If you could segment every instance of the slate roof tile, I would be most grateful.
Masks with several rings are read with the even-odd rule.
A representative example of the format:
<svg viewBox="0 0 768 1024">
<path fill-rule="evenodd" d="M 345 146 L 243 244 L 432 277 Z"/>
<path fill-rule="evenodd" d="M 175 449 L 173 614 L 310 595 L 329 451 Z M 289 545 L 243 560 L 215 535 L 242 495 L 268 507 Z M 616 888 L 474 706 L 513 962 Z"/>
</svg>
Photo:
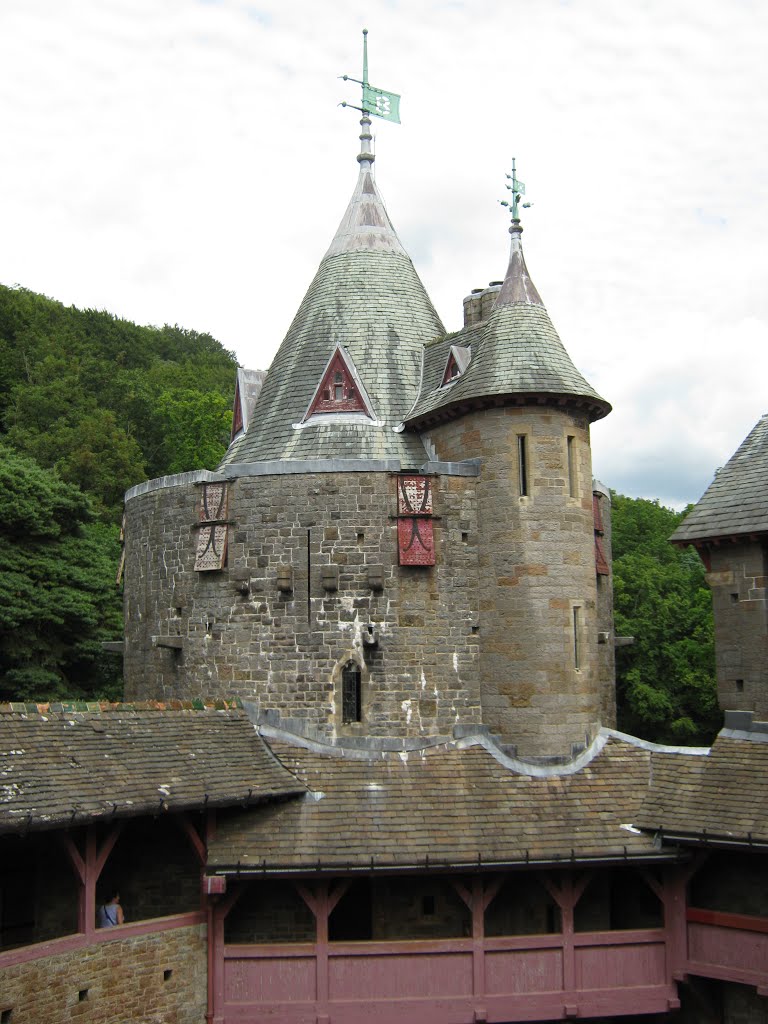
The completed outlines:
<svg viewBox="0 0 768 1024">
<path fill-rule="evenodd" d="M 378 867 L 414 866 L 428 855 L 431 862 L 456 865 L 485 862 L 553 861 L 572 857 L 610 859 L 654 854 L 652 839 L 619 827 L 632 821 L 647 791 L 650 752 L 613 738 L 594 760 L 575 774 L 539 779 L 514 773 L 479 745 L 461 749 L 439 747 L 402 758 L 392 753 L 368 760 L 314 752 L 272 740 L 270 745 L 286 768 L 312 790 L 306 798 L 223 818 L 209 850 L 209 867 L 221 869 L 254 865 L 277 871 L 326 867 L 361 866 L 373 860 Z"/>
<path fill-rule="evenodd" d="M 720 734 L 706 757 L 681 760 L 669 754 L 653 753 L 651 785 L 634 824 L 644 828 L 688 835 L 747 841 L 768 842 L 768 743 L 728 737 Z"/>
<path fill-rule="evenodd" d="M 425 350 L 420 395 L 405 419 L 407 423 L 415 425 L 442 410 L 496 396 L 514 397 L 523 396 L 575 400 L 587 407 L 593 419 L 605 416 L 612 408 L 588 383 L 575 367 L 552 324 L 546 309 L 537 302 L 518 302 L 496 304 L 487 320 L 464 328 L 459 332 L 428 346 Z M 471 359 L 465 371 L 446 386 L 441 386 L 451 344 L 471 348 Z"/>
<path fill-rule="evenodd" d="M 320 266 L 272 363 L 255 406 L 247 432 L 226 455 L 223 465 L 257 461 L 343 458 L 400 460 L 404 468 L 417 468 L 428 458 L 418 435 L 394 431 L 415 401 L 420 381 L 422 345 L 445 330 L 409 258 L 398 239 L 371 174 L 369 162 L 363 160 L 354 194 L 336 235 Z M 338 344 L 345 348 L 371 400 L 377 421 L 357 423 L 347 417 L 315 415 L 308 425 L 295 429 L 303 420 L 327 364 Z"/>
<path fill-rule="evenodd" d="M 241 708 L 231 705 L 194 709 L 190 706 L 173 709 L 157 705 L 89 705 L 83 710 L 62 710 L 60 705 L 0 705 L 0 832 L 51 828 L 64 824 L 206 806 L 221 806 L 305 792 L 303 785 L 275 760 Z"/>
<path fill-rule="evenodd" d="M 718 473 L 702 497 L 673 534 L 671 540 L 680 544 L 741 534 L 768 532 L 768 416 L 764 414 L 725 466 Z"/>
</svg>

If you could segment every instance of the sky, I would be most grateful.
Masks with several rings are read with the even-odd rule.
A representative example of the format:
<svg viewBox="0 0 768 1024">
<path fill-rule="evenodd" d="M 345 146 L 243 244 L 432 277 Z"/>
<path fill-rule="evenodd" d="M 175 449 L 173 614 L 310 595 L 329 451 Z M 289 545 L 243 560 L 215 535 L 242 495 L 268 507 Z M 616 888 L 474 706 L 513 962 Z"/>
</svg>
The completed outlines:
<svg viewBox="0 0 768 1024">
<path fill-rule="evenodd" d="M 213 335 L 248 368 L 267 368 L 340 221 L 357 179 L 358 113 L 339 102 L 359 103 L 359 87 L 339 76 L 362 77 L 362 28 L 368 28 L 370 82 L 401 95 L 401 125 L 375 120 L 376 178 L 392 220 L 448 330 L 460 328 L 464 295 L 504 276 L 509 248 L 506 179 L 513 156 L 527 191 L 523 241 L 529 272 L 574 363 L 614 410 L 592 428 L 594 474 L 619 492 L 679 507 L 697 499 L 768 406 L 768 59 L 768 4 L 763 0 L 307 0 L 1 0 L 0 22 L 0 283 L 25 287 L 81 308 L 102 309 L 142 324 L 173 324 Z"/>
</svg>

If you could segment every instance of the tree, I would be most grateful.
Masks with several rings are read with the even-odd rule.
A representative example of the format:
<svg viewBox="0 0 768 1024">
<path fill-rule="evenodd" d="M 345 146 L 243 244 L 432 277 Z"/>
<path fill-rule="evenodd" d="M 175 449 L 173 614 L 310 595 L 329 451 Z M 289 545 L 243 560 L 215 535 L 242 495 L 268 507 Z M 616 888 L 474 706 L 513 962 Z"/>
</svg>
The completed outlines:
<svg viewBox="0 0 768 1024">
<path fill-rule="evenodd" d="M 225 453 L 231 432 L 232 418 L 231 402 L 216 392 L 188 388 L 164 391 L 159 397 L 159 406 L 162 422 L 166 465 L 170 474 L 205 468 L 215 468 Z"/>
<path fill-rule="evenodd" d="M 96 514 L 106 522 L 119 523 L 125 489 L 144 479 L 199 468 L 214 469 L 226 450 L 237 361 L 213 337 L 177 327 L 141 327 L 103 312 L 68 307 L 33 292 L 0 286 L 0 429 L 13 447 L 28 455 L 45 468 L 55 468 L 64 481 L 74 483 L 91 496 Z"/>
<path fill-rule="evenodd" d="M 61 480 L 55 472 L 44 470 L 32 460 L 0 443 L 0 699 L 33 701 L 107 696 L 115 699 L 121 691 L 119 661 L 103 652 L 102 641 L 121 637 L 121 600 L 114 580 L 120 550 L 116 527 L 95 521 L 88 498 L 76 487 Z"/>
<path fill-rule="evenodd" d="M 710 742 L 720 725 L 720 715 L 717 703 L 714 660 L 714 635 L 711 596 L 705 581 L 705 571 L 694 549 L 678 550 L 669 543 L 669 537 L 685 516 L 648 499 L 636 499 L 614 494 L 612 498 L 612 529 L 615 619 L 616 634 L 634 636 L 635 645 L 617 650 L 617 695 L 619 728 L 654 741 L 689 744 Z"/>
</svg>

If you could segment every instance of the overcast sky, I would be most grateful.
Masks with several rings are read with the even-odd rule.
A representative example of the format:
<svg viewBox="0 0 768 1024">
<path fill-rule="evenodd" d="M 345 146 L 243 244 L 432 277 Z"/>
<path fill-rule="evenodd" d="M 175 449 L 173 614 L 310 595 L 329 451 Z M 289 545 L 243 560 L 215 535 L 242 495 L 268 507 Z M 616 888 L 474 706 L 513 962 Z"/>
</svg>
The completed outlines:
<svg viewBox="0 0 768 1024">
<path fill-rule="evenodd" d="M 393 222 L 448 330 L 460 327 L 463 295 L 504 275 L 508 253 L 508 217 L 499 204 L 513 155 L 533 207 L 523 213 L 528 269 L 575 364 L 615 410 L 593 428 L 594 474 L 619 491 L 679 506 L 697 499 L 761 414 L 768 411 L 768 2 L 757 0 L 284 0 L 0 0 L 0 282 L 40 291 L 67 304 L 102 309 L 141 323 L 170 323 L 213 334 L 249 368 L 267 368 L 338 225 L 357 177 L 358 115 L 338 102 L 359 103 L 359 88 L 337 76 L 361 76 L 363 26 L 369 28 L 369 71 L 372 84 L 401 94 L 402 126 L 376 121 L 376 177 Z"/>
</svg>

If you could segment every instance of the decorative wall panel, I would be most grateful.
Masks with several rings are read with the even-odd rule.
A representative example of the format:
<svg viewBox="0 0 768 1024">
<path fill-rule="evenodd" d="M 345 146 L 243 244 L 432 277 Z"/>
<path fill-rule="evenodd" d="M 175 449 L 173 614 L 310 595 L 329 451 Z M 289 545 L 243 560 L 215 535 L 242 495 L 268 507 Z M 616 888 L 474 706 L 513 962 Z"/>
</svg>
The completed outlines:
<svg viewBox="0 0 768 1024">
<path fill-rule="evenodd" d="M 197 541 L 195 570 L 200 571 L 220 570 L 226 565 L 227 549 L 227 516 L 228 496 L 226 483 L 204 483 L 201 488 L 199 514 L 200 524 Z"/>
</svg>

